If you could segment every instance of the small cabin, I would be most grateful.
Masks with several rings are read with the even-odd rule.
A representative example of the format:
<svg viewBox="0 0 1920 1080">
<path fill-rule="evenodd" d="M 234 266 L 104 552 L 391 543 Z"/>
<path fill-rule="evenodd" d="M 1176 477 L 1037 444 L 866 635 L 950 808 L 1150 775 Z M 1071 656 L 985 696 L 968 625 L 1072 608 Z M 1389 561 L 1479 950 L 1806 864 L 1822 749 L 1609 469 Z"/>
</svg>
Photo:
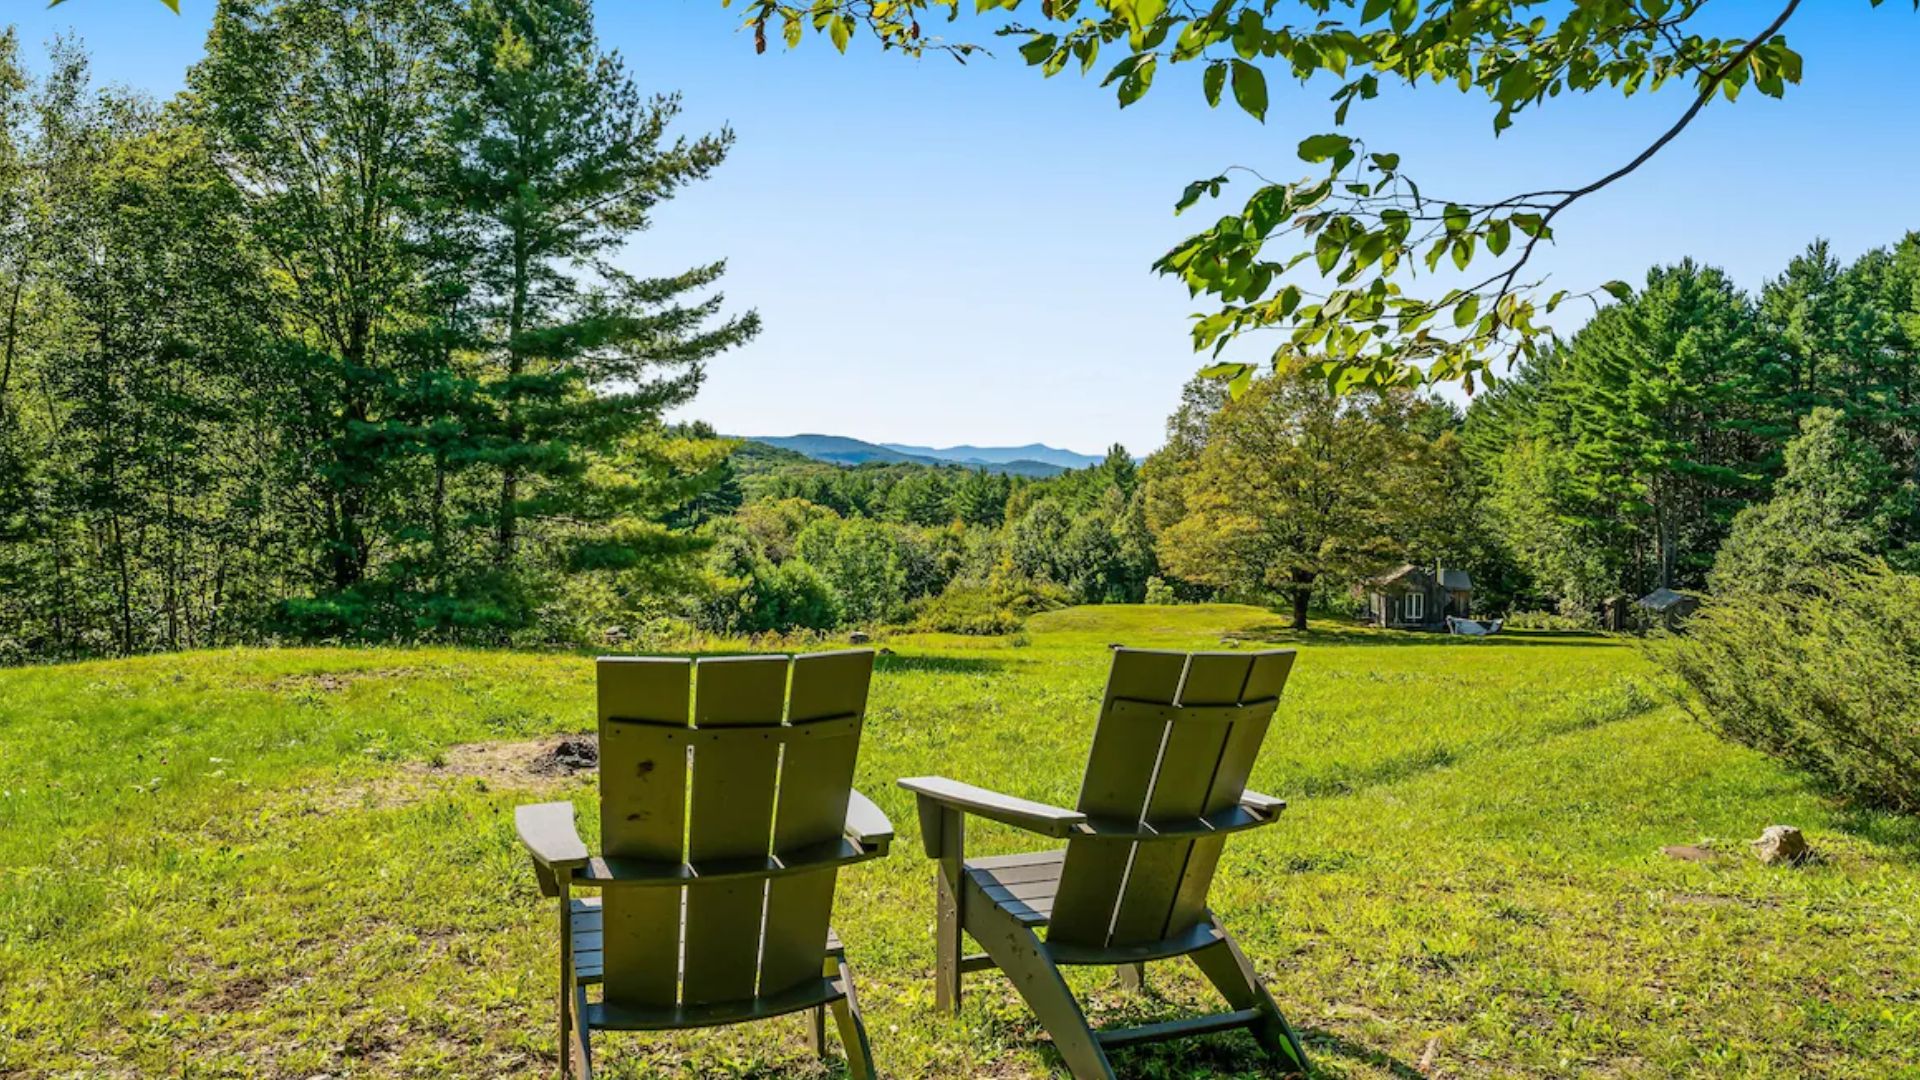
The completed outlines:
<svg viewBox="0 0 1920 1080">
<path fill-rule="evenodd" d="M 1438 568 L 1431 570 L 1410 564 L 1405 564 L 1372 580 L 1364 586 L 1367 604 L 1366 623 L 1383 628 L 1418 630 L 1443 630 L 1447 617 L 1470 618 L 1472 614 L 1472 584 L 1467 571 Z"/>
<path fill-rule="evenodd" d="M 1699 608 L 1700 602 L 1698 597 L 1673 590 L 1663 586 L 1641 598 L 1635 603 L 1645 611 L 1647 625 L 1660 625 L 1669 630 L 1675 629 Z"/>
</svg>

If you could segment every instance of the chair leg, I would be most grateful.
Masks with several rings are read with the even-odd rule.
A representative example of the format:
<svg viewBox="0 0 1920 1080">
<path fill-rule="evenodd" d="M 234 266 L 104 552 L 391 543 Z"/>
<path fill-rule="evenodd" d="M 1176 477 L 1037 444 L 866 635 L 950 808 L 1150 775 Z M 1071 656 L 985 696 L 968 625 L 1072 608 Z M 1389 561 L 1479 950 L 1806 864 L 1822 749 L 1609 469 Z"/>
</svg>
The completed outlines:
<svg viewBox="0 0 1920 1080">
<path fill-rule="evenodd" d="M 1309 1071 L 1303 1044 L 1261 981 L 1256 971 L 1231 937 L 1221 930 L 1219 942 L 1189 955 L 1233 1009 L 1255 1008 L 1264 1018 L 1250 1030 L 1268 1052 L 1289 1066 L 1290 1070 L 1304 1076 Z"/>
<path fill-rule="evenodd" d="M 592 1080 L 593 1074 L 591 1055 L 591 1034 L 583 1019 L 586 1009 L 586 997 L 584 988 L 576 986 L 573 992 L 573 1034 L 571 1046 L 562 1047 L 563 1058 L 571 1060 L 578 1080 Z"/>
<path fill-rule="evenodd" d="M 1131 993 L 1140 993 L 1145 991 L 1145 963 L 1119 965 L 1116 972 L 1116 984 L 1120 990 Z"/>
<path fill-rule="evenodd" d="M 872 1080 L 875 1075 L 871 1047 L 855 991 L 851 969 L 842 958 L 838 964 L 839 979 L 845 995 L 831 1004 L 840 1037 L 847 1056 L 849 1074 L 852 1080 Z"/>
<path fill-rule="evenodd" d="M 825 1058 L 827 1054 L 825 1035 L 825 1026 L 826 1006 L 817 1006 L 808 1011 L 808 1040 L 811 1051 L 818 1057 Z"/>
<path fill-rule="evenodd" d="M 963 975 L 961 967 L 962 949 L 964 850 L 963 815 L 950 809 L 943 809 L 939 816 L 942 850 L 937 876 L 935 1006 L 937 1011 L 947 1015 L 957 1015 L 960 1009 Z"/>
<path fill-rule="evenodd" d="M 968 879 L 965 929 L 978 940 L 1045 1027 L 1075 1080 L 1115 1080 L 1112 1068 L 1082 1009 L 1044 947 L 1032 930 L 998 907 Z"/>
<path fill-rule="evenodd" d="M 571 1080 L 574 1074 L 573 1064 L 574 1020 L 573 1013 L 574 997 L 570 981 L 563 971 L 558 997 L 558 1029 L 557 1052 L 559 1060 L 559 1080 Z"/>
</svg>

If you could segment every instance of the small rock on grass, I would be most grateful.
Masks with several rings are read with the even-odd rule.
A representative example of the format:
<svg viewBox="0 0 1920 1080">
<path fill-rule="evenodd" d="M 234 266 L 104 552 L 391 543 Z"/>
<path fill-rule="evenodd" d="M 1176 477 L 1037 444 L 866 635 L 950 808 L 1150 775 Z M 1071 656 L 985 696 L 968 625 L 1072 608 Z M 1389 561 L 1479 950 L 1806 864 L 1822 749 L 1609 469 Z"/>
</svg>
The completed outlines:
<svg viewBox="0 0 1920 1080">
<path fill-rule="evenodd" d="M 1800 829 L 1782 824 L 1766 827 L 1760 838 L 1751 843 L 1753 850 L 1763 863 L 1774 865 L 1782 864 L 1797 865 L 1805 861 L 1812 852 Z"/>
</svg>

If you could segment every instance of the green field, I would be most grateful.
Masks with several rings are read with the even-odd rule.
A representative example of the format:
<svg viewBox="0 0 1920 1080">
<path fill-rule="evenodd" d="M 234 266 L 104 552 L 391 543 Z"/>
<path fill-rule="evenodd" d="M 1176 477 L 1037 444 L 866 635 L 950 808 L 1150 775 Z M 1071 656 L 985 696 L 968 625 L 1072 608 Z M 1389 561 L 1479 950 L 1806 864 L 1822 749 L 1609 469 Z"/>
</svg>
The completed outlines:
<svg viewBox="0 0 1920 1080">
<path fill-rule="evenodd" d="M 1043 1076 L 1059 1070 L 1043 1034 L 1001 977 L 972 975 L 958 1021 L 932 1011 L 932 879 L 898 775 L 937 772 L 1055 803 L 1072 803 L 1111 644 L 1219 648 L 1222 640 L 1298 642 L 1302 655 L 1252 783 L 1293 803 L 1281 824 L 1234 838 L 1214 890 L 1214 906 L 1265 975 L 1326 1076 L 1920 1075 L 1920 830 L 1911 821 L 1849 812 L 1760 756 L 1716 741 L 1659 698 L 1650 668 L 1631 643 L 1573 635 L 1509 635 L 1483 644 L 1347 631 L 1290 636 L 1269 613 L 1239 606 L 1070 609 L 1040 617 L 1012 640 L 909 635 L 883 641 L 859 775 L 901 831 L 892 857 L 843 876 L 836 919 L 856 966 L 881 1071 L 890 1076 Z M 480 766 L 458 745 L 591 729 L 592 661 L 584 657 L 440 649 L 224 651 L 0 671 L 0 1076 L 532 1076 L 547 1068 L 553 1051 L 552 922 L 512 833 L 511 807 L 560 790 L 581 802 L 586 835 L 595 828 L 591 779 L 549 780 Z M 603 1040 L 603 1075 L 821 1076 L 839 1071 L 807 1056 L 799 1017 L 677 1037 L 614 1036 Z M 1124 1076 L 1266 1075 L 1252 1039 L 1236 1034 L 1116 1053 Z M 1150 969 L 1148 997 L 1119 994 L 1103 969 L 1076 973 L 1098 1023 L 1175 1016 L 1207 1001 L 1182 960 Z M 1800 869 L 1764 868 L 1744 844 L 1773 822 L 1801 825 L 1823 857 Z M 984 824 L 969 835 L 973 851 L 1015 850 L 1020 835 Z M 1722 853 L 1700 863 L 1667 858 L 1663 845 L 1702 845 Z"/>
</svg>

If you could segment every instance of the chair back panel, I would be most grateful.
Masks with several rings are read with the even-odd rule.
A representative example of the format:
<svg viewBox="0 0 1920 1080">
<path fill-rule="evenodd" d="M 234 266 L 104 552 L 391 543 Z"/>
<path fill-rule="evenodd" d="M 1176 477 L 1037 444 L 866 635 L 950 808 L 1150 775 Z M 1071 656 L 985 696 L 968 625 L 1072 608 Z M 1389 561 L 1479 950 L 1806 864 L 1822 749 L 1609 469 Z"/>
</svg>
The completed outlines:
<svg viewBox="0 0 1920 1080">
<path fill-rule="evenodd" d="M 861 728 L 835 726 L 837 718 L 864 716 L 874 657 L 868 649 L 797 657 L 793 664 L 788 719 L 794 727 L 812 726 L 835 734 L 788 740 L 784 751 L 772 850 L 776 858 L 839 840 L 844 833 L 849 793 L 853 785 Z M 831 867 L 777 878 L 769 883 L 765 941 L 761 960 L 760 993 L 777 993 L 822 975 L 822 951 L 832 907 L 838 869 Z"/>
<path fill-rule="evenodd" d="M 861 651 L 798 658 L 750 657 L 654 662 L 647 679 L 633 675 L 634 660 L 601 660 L 602 745 L 621 748 L 617 764 L 602 751 L 602 836 L 606 854 L 709 868 L 765 864 L 771 854 L 839 840 L 843 831 L 873 653 Z M 651 1007 L 737 1002 L 791 988 L 807 976 L 820 977 L 836 874 L 832 868 L 769 879 L 765 873 L 692 880 L 683 887 L 610 887 L 605 890 L 605 994 L 609 1003 Z M 616 850 L 610 838 L 644 834 L 647 842 Z M 674 806 L 669 813 L 661 773 L 672 773 Z M 786 728 L 789 713 L 796 728 L 818 723 L 819 735 Z M 694 728 L 687 728 L 689 680 Z M 677 685 L 663 672 L 677 662 Z M 645 798 L 629 790 L 637 784 L 652 792 Z M 614 821 L 638 809 L 643 816 Z"/>
<path fill-rule="evenodd" d="M 1234 706 L 1277 698 L 1293 659 L 1293 651 L 1196 653 L 1118 650 L 1078 807 L 1092 818 L 1131 826 L 1182 823 L 1238 803 L 1269 723 L 1271 705 L 1227 721 L 1197 710 L 1190 716 L 1180 715 L 1183 707 Z M 1140 841 L 1081 835 L 1070 840 L 1049 932 L 1051 942 L 1114 947 L 1157 941 L 1187 928 L 1201 916 L 1224 837 Z M 1114 708 L 1117 700 L 1177 706 L 1168 713 Z"/>
<path fill-rule="evenodd" d="M 1165 721 L 1113 715 L 1112 703 L 1119 699 L 1175 704 L 1189 656 L 1178 651 L 1116 649 L 1100 716 L 1093 739 L 1077 809 L 1094 818 L 1134 821 L 1142 817 L 1165 731 Z M 1132 853 L 1132 844 L 1077 839 L 1069 842 L 1049 932 L 1049 940 L 1091 945 L 1104 945 Z"/>
</svg>

